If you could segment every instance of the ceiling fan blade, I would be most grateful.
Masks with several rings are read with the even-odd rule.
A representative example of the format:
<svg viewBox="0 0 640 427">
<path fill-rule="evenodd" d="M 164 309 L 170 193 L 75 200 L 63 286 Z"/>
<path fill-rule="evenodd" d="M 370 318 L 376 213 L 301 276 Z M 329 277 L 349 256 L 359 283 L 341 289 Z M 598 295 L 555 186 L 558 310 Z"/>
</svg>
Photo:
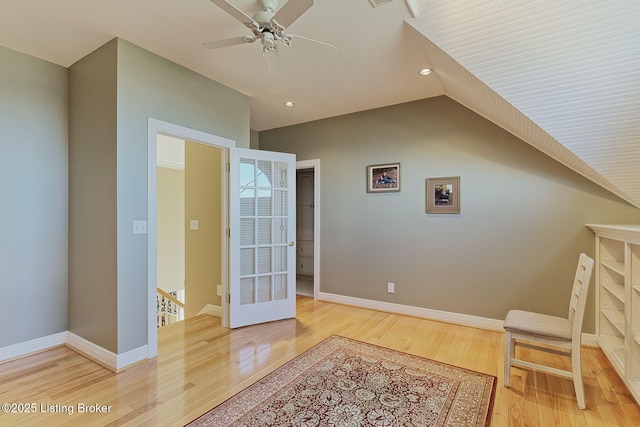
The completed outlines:
<svg viewBox="0 0 640 427">
<path fill-rule="evenodd" d="M 327 43 L 312 39 L 297 35 L 289 34 L 283 39 L 285 45 L 291 47 L 303 49 L 316 52 L 322 52 L 320 51 L 331 53 L 337 52 L 337 47 L 333 45 Z"/>
<path fill-rule="evenodd" d="M 280 27 L 286 28 L 295 21 L 314 4 L 314 0 L 289 0 L 273 17 L 271 21 L 275 21 Z"/>
<path fill-rule="evenodd" d="M 209 0 L 213 3 L 219 7 L 239 21 L 251 28 L 255 26 L 256 28 L 260 26 L 254 21 L 252 17 L 248 15 L 226 0 Z"/>
<path fill-rule="evenodd" d="M 255 37 L 245 36 L 239 36 L 241 37 L 236 37 L 217 41 L 209 42 L 203 44 L 204 47 L 210 49 L 215 49 L 230 46 L 246 43 L 253 43 L 256 39 Z"/>
<path fill-rule="evenodd" d="M 275 74 L 279 73 L 280 69 L 280 62 L 279 58 L 278 49 L 268 49 L 263 51 L 263 56 L 266 62 L 267 68 L 269 74 Z"/>
</svg>

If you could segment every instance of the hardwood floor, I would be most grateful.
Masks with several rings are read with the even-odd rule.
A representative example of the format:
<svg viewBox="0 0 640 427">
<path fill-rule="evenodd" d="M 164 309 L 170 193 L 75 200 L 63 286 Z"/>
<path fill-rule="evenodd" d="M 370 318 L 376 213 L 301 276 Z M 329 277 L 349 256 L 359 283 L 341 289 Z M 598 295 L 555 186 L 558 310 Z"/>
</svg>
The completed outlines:
<svg viewBox="0 0 640 427">
<path fill-rule="evenodd" d="M 161 329 L 159 333 L 159 354 L 156 360 L 136 365 L 116 375 L 65 347 L 61 347 L 0 364 L 0 403 L 35 404 L 35 413 L 0 413 L 0 425 L 91 426 L 129 425 L 180 426 L 190 421 L 330 335 L 337 334 L 497 376 L 498 382 L 491 426 L 640 426 L 640 409 L 600 350 L 593 348 L 583 348 L 583 364 L 587 410 L 578 410 L 571 381 L 547 375 L 516 369 L 512 369 L 510 389 L 503 387 L 503 333 L 494 332 L 317 301 L 307 297 L 298 297 L 298 317 L 294 319 L 233 330 L 222 329 L 219 319 L 203 315 Z M 534 361 L 548 360 L 561 366 L 566 364 L 563 358 L 549 354 L 535 355 L 529 350 Z M 103 413 L 86 412 L 103 408 Z"/>
</svg>

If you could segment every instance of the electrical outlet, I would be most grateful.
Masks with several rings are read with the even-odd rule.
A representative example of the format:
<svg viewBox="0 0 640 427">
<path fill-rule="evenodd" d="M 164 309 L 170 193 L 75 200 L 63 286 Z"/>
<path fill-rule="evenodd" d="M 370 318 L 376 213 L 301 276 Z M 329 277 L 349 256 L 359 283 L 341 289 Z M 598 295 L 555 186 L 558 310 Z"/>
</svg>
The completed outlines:
<svg viewBox="0 0 640 427">
<path fill-rule="evenodd" d="M 395 291 L 395 284 L 391 282 L 388 282 L 388 293 L 394 293 Z"/>
</svg>

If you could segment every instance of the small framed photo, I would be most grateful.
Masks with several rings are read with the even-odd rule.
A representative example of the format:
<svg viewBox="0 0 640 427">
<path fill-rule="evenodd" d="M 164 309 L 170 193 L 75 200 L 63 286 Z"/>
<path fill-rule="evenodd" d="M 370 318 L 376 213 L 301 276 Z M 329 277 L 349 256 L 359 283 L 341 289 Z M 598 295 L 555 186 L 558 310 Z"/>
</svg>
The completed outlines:
<svg viewBox="0 0 640 427">
<path fill-rule="evenodd" d="M 390 164 L 369 165 L 366 170 L 367 184 L 367 192 L 371 193 L 386 192 L 400 192 L 400 163 L 388 163 Z"/>
<path fill-rule="evenodd" d="M 460 213 L 460 177 L 444 177 L 440 178 L 426 178 L 426 214 L 439 214 Z"/>
</svg>

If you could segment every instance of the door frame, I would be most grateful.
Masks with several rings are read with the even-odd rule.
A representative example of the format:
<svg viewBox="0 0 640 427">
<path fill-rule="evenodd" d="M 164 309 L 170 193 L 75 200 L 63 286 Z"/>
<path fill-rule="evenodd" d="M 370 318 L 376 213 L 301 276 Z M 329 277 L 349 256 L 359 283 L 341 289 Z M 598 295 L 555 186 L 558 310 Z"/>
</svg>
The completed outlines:
<svg viewBox="0 0 640 427">
<path fill-rule="evenodd" d="M 157 356 L 158 349 L 156 311 L 157 279 L 157 181 L 156 171 L 157 153 L 156 139 L 158 134 L 164 134 L 178 138 L 208 145 L 222 149 L 222 170 L 224 171 L 229 158 L 229 149 L 235 148 L 236 142 L 230 139 L 203 132 L 175 124 L 151 118 L 148 118 L 147 141 L 147 304 L 148 339 L 147 337 L 148 359 L 153 358 Z M 225 236 L 225 231 L 228 227 L 228 195 L 229 189 L 227 173 L 223 173 L 221 178 L 222 200 L 222 236 Z M 228 270 L 228 239 L 223 237 L 221 241 L 222 249 L 222 288 L 227 290 Z M 223 302 L 223 315 L 225 311 Z"/>
<path fill-rule="evenodd" d="M 313 191 L 314 215 L 314 227 L 313 231 L 314 239 L 314 265 L 313 269 L 314 273 L 313 280 L 313 290 L 314 300 L 317 300 L 319 295 L 320 273 L 320 159 L 313 159 L 309 160 L 296 161 L 296 170 L 307 169 L 312 169 L 314 174 L 314 187 Z"/>
</svg>

